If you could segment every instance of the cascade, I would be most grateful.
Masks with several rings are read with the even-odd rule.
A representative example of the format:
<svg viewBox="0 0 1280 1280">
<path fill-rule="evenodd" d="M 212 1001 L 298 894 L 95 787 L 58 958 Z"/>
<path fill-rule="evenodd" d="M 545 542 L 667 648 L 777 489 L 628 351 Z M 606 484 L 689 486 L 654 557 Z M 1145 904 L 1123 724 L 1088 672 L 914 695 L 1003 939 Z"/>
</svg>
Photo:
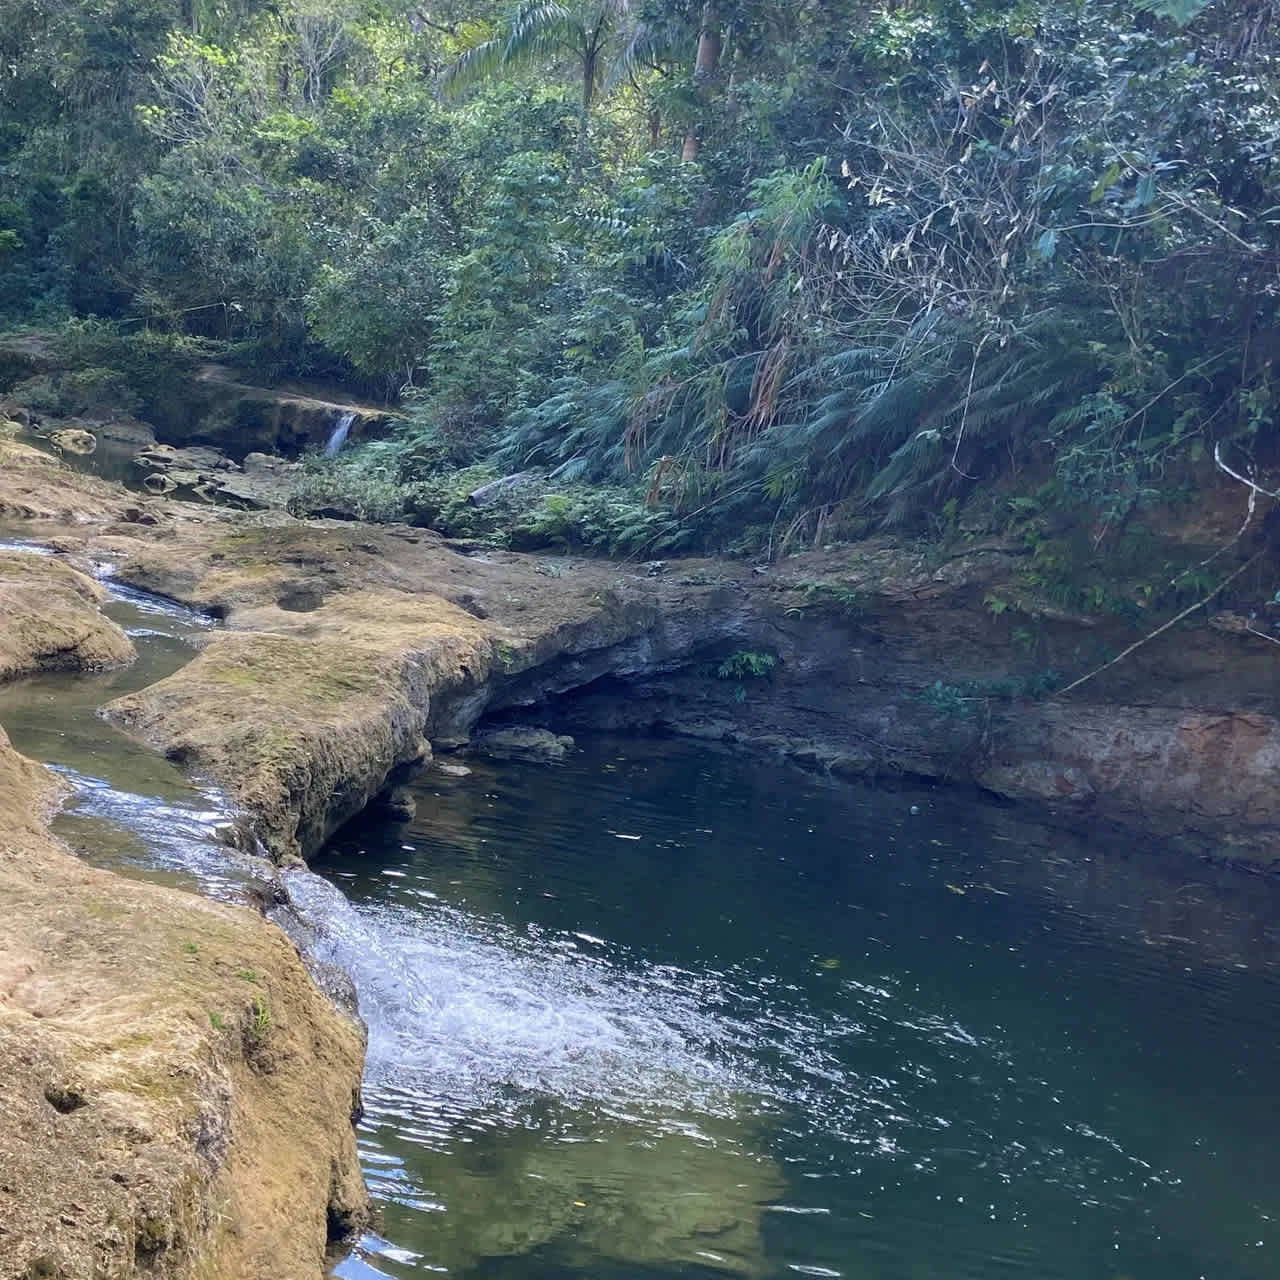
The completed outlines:
<svg viewBox="0 0 1280 1280">
<path fill-rule="evenodd" d="M 349 411 L 340 415 L 325 445 L 324 454 L 326 458 L 334 458 L 341 450 L 348 438 L 350 430 L 356 416 L 355 412 Z"/>
</svg>

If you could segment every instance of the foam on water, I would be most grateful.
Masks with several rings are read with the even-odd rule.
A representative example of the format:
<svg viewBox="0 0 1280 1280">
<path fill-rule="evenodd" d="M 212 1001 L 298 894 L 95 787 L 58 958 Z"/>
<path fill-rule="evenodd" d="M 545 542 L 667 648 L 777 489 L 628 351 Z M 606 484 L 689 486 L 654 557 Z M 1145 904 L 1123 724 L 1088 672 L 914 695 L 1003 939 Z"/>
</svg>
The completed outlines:
<svg viewBox="0 0 1280 1280">
<path fill-rule="evenodd" d="M 749 1087 L 731 1057 L 733 1033 L 671 974 L 655 970 L 627 973 L 600 949 L 579 946 L 570 939 L 518 935 L 500 923 L 468 916 L 444 905 L 354 907 L 334 885 L 304 870 L 284 874 L 290 897 L 303 916 L 320 927 L 318 958 L 344 968 L 354 979 L 369 1032 L 368 1084 L 401 1092 L 422 1085 L 445 1110 L 477 1111 L 520 1093 L 619 1116 L 679 1108 L 715 1113 L 729 1109 L 731 1093 Z"/>
<path fill-rule="evenodd" d="M 1007 1187 L 1025 1177 L 1122 1201 L 1168 1175 L 1063 1115 L 1053 1144 L 1026 1140 L 1026 1134 L 1045 1134 L 1044 1111 L 1057 1109 L 1036 1061 L 1016 1062 L 1002 1036 L 968 1027 L 942 1011 L 921 1009 L 909 988 L 889 974 L 872 983 L 840 980 L 842 1011 L 813 1007 L 805 989 L 746 968 L 697 971 L 643 962 L 592 935 L 523 931 L 431 901 L 352 903 L 332 884 L 308 871 L 289 871 L 285 876 L 295 906 L 320 930 L 319 957 L 350 972 L 370 1031 L 366 1087 L 370 1123 L 391 1125 L 402 1139 L 442 1149 L 462 1134 L 493 1125 L 518 1125 L 548 1099 L 581 1114 L 698 1136 L 700 1125 L 750 1112 L 805 1148 L 819 1131 L 851 1158 L 909 1168 L 924 1179 L 954 1150 L 986 1150 L 986 1167 Z M 1000 1096 L 966 1097 L 964 1109 L 940 1112 L 941 1075 L 953 1080 L 1003 1078 L 1013 1082 Z M 385 1169 L 375 1179 L 383 1195 L 402 1201 L 413 1190 L 388 1183 Z"/>
<path fill-rule="evenodd" d="M 170 872 L 191 878 L 202 891 L 217 897 L 228 897 L 260 877 L 257 866 L 224 841 L 221 834 L 233 823 L 232 813 L 221 794 L 212 788 L 193 788 L 189 800 L 181 803 L 119 789 L 104 780 L 53 763 L 49 767 L 68 783 L 73 794 L 60 820 L 64 823 L 100 822 L 130 833 L 132 849 L 119 849 L 121 859 L 149 872 Z"/>
</svg>

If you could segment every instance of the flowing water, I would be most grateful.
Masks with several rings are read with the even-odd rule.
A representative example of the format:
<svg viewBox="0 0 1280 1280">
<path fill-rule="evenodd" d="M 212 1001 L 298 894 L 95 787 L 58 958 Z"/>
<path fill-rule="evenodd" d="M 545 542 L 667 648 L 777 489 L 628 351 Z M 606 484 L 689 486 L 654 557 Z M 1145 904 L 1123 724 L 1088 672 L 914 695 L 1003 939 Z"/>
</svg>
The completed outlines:
<svg viewBox="0 0 1280 1280">
<path fill-rule="evenodd" d="M 309 871 L 286 873 L 294 901 L 319 932 L 318 951 L 353 972 L 370 1033 L 361 1152 L 382 1222 L 334 1272 L 345 1280 L 450 1273 L 465 1280 L 663 1280 L 670 1277 L 846 1276 L 877 1280 L 1262 1280 L 1277 1275 L 1280 980 L 1280 885 L 1161 856 L 1161 851 L 1066 836 L 1007 809 L 943 791 L 850 787 L 716 753 L 701 743 L 599 740 L 556 767 L 477 765 L 469 778 L 427 774 L 414 785 L 419 813 L 410 824 L 364 822 L 347 828 Z M 140 664 L 120 673 L 35 678 L 0 688 L 0 721 L 19 748 L 60 768 L 74 790 L 59 830 L 97 863 L 224 895 L 252 876 L 216 838 L 226 804 L 93 714 L 97 707 L 182 665 L 207 621 L 162 602 L 120 590 L 107 608 L 136 637 Z"/>
<path fill-rule="evenodd" d="M 557 769 L 515 765 L 420 784 L 415 822 L 350 827 L 316 865 L 346 896 L 326 945 L 355 972 L 372 1030 L 361 1146 L 385 1225 L 336 1271 L 339 1276 L 662 1277 L 706 1275 L 1153 1280 L 1274 1277 L 1280 1252 L 1276 1082 L 1280 1012 L 1276 885 L 1179 862 L 1173 880 L 1158 875 L 1159 851 L 1087 845 L 998 808 L 944 793 L 844 787 L 711 752 L 699 744 L 602 741 Z"/>
<path fill-rule="evenodd" d="M 107 868 L 221 896 L 232 896 L 258 878 L 251 864 L 225 845 L 220 833 L 234 818 L 216 789 L 194 785 L 176 766 L 96 714 L 110 700 L 144 687 L 177 670 L 195 655 L 193 644 L 213 625 L 207 617 L 168 601 L 106 581 L 110 596 L 103 610 L 133 638 L 139 657 L 132 666 L 95 673 L 50 673 L 0 685 L 0 723 L 16 749 L 51 766 L 68 784 L 69 799 L 52 824 L 54 830 L 86 859 Z M 0 550 L 40 554 L 39 549 L 25 543 L 0 541 Z"/>
<path fill-rule="evenodd" d="M 344 412 L 338 418 L 327 440 L 323 451 L 326 458 L 333 458 L 337 456 L 347 441 L 351 427 L 355 420 L 356 414 L 352 412 Z"/>
</svg>

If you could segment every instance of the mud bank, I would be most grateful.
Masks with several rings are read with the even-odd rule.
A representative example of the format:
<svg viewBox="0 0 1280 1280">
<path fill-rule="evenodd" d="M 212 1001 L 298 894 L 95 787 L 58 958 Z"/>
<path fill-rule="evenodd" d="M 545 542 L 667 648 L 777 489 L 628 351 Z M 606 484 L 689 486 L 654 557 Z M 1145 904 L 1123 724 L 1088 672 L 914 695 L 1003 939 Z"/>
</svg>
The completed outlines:
<svg viewBox="0 0 1280 1280">
<path fill-rule="evenodd" d="M 73 498 L 79 480 L 21 458 L 0 466 L 0 516 L 20 516 L 28 528 L 76 535 L 57 544 L 69 555 L 111 560 L 123 581 L 215 613 L 228 627 L 183 671 L 110 707 L 109 714 L 226 790 L 276 859 L 304 856 L 428 753 L 460 746 L 481 720 L 543 717 L 559 726 L 650 729 L 736 742 L 841 774 L 899 773 L 977 785 L 1078 821 L 1111 820 L 1193 852 L 1270 866 L 1280 855 L 1280 794 L 1272 784 L 1280 761 L 1280 648 L 1255 635 L 1194 618 L 1066 700 L 1043 696 L 1043 671 L 1078 672 L 1133 639 L 1113 625 L 1024 598 L 1010 618 L 988 606 L 1013 592 L 1024 553 L 995 541 L 949 556 L 880 541 L 795 557 L 768 568 L 702 559 L 651 566 L 489 551 L 473 553 L 422 530 L 224 512 L 94 490 L 95 512 Z"/>
</svg>

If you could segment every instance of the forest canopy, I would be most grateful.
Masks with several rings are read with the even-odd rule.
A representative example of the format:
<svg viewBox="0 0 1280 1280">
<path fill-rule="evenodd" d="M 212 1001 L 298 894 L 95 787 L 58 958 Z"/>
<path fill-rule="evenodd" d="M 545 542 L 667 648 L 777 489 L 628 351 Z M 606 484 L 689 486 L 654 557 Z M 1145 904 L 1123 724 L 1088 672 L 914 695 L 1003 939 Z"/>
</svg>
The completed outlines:
<svg viewBox="0 0 1280 1280">
<path fill-rule="evenodd" d="M 0 31 L 0 326 L 53 332 L 82 356 L 77 376 L 50 393 L 65 410 L 112 398 L 143 413 L 157 362 L 220 358 L 262 379 L 320 378 L 403 406 L 401 434 L 363 459 L 400 483 L 426 482 L 447 467 L 536 468 L 564 483 L 625 486 L 691 527 L 710 513 L 744 545 L 846 527 L 944 528 L 973 493 L 1022 477 L 1022 503 L 1082 504 L 1115 528 L 1146 503 L 1192 492 L 1218 456 L 1239 474 L 1265 477 L 1276 462 L 1275 371 L 1280 264 L 1280 0 L 568 0 L 510 6 L 478 0 L 4 0 Z"/>
</svg>

